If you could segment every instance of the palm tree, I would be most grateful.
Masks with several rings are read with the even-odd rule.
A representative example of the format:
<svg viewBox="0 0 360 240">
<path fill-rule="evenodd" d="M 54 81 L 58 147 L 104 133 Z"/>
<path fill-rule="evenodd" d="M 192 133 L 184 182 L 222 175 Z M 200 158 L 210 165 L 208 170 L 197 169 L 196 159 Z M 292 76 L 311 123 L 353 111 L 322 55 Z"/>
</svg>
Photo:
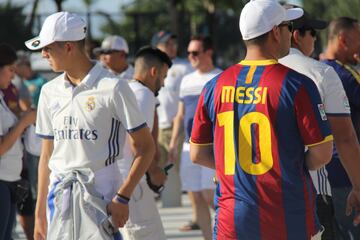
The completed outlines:
<svg viewBox="0 0 360 240">
<path fill-rule="evenodd" d="M 91 5 L 97 0 L 83 0 L 84 5 L 85 3 L 86 8 L 86 12 L 88 27 L 88 40 L 91 41 L 92 39 L 91 22 Z"/>
</svg>

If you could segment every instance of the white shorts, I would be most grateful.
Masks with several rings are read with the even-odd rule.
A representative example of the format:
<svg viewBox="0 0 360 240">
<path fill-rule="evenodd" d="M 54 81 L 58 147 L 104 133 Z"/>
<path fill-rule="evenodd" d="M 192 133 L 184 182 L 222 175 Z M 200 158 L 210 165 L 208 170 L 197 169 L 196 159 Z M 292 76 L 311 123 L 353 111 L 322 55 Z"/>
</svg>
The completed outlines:
<svg viewBox="0 0 360 240">
<path fill-rule="evenodd" d="M 136 187 L 129 203 L 129 218 L 127 222 L 124 227 L 120 229 L 120 230 L 125 240 L 165 240 L 166 237 L 162 223 L 154 198 L 154 194 L 148 186 L 146 182 L 142 181 Z"/>
<path fill-rule="evenodd" d="M 183 143 L 183 150 L 181 155 L 180 174 L 182 186 L 182 190 L 195 192 L 204 190 L 209 189 L 215 189 L 215 185 L 213 181 L 213 177 L 215 176 L 215 170 L 195 164 L 191 162 L 190 155 L 190 143 Z"/>
</svg>

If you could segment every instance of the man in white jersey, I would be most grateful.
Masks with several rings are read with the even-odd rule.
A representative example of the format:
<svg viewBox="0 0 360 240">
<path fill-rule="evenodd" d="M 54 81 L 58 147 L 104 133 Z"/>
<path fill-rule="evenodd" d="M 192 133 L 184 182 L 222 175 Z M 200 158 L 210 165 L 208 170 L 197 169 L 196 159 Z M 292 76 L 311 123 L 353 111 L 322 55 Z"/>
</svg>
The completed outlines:
<svg viewBox="0 0 360 240">
<path fill-rule="evenodd" d="M 154 153 L 154 144 L 149 130 L 138 108 L 135 97 L 125 80 L 120 80 L 113 74 L 97 63 L 90 61 L 85 52 L 86 22 L 77 15 L 66 12 L 58 12 L 47 17 L 41 30 L 39 37 L 30 40 L 25 43 L 27 47 L 33 50 L 42 49 L 42 54 L 48 61 L 54 72 L 65 72 L 43 86 L 39 101 L 36 133 L 43 137 L 39 168 L 38 196 L 35 215 L 36 221 L 34 233 L 35 239 L 116 239 L 121 237 L 115 229 L 124 226 L 129 216 L 128 203 L 136 186 L 148 168 Z M 125 141 L 126 130 L 129 134 L 131 145 L 134 151 L 134 160 L 129 174 L 119 189 L 120 173 L 115 161 L 122 158 L 122 147 Z M 112 227 L 106 222 L 107 214 L 111 215 Z M 46 205 L 48 209 L 48 221 L 46 220 Z M 50 190 L 48 198 L 48 185 Z"/>
<path fill-rule="evenodd" d="M 129 49 L 128 45 L 126 41 L 123 37 L 112 35 L 114 36 L 109 36 L 104 39 L 102 43 L 100 48 L 95 48 L 94 51 L 95 55 L 100 55 L 100 61 L 109 69 L 116 75 L 127 80 L 132 79 L 134 73 L 134 69 L 132 65 L 128 63 L 127 58 L 129 53 Z"/>
<path fill-rule="evenodd" d="M 293 21 L 294 30 L 292 34 L 290 54 L 279 60 L 280 63 L 305 75 L 314 81 L 318 89 L 324 105 L 324 110 L 329 121 L 334 138 L 334 142 L 341 157 L 342 163 L 347 167 L 354 169 L 359 169 L 360 149 L 357 143 L 356 136 L 351 120 L 349 102 L 340 79 L 332 67 L 328 65 L 315 60 L 309 57 L 313 53 L 316 36 L 316 30 L 327 28 L 327 23 L 323 21 L 311 18 L 305 11 L 302 17 Z M 326 169 L 324 167 L 319 170 L 310 172 L 314 184 L 317 191 L 317 212 L 319 219 L 325 230 L 322 236 L 323 239 L 335 239 L 335 228 L 334 211 L 331 194 L 331 190 Z"/>
<path fill-rule="evenodd" d="M 135 94 L 140 110 L 144 114 L 146 122 L 150 129 L 153 129 L 156 117 L 156 109 L 157 101 L 156 97 L 160 89 L 163 85 L 168 70 L 171 66 L 171 61 L 167 55 L 158 49 L 148 47 L 144 47 L 138 51 L 135 57 L 135 73 L 133 79 L 129 81 L 129 85 Z M 164 230 L 154 197 L 154 193 L 150 189 L 144 177 L 137 186 L 129 203 L 130 213 L 129 219 L 122 231 L 124 238 L 131 240 L 165 240 L 166 238 Z M 152 180 L 154 185 L 163 185 L 166 179 L 166 175 L 157 165 L 157 161 L 154 159 L 151 166 L 148 171 L 149 176 Z M 120 172 L 126 177 L 131 166 L 134 156 L 127 141 L 124 147 L 124 155 L 125 161 L 118 161 Z"/>
<path fill-rule="evenodd" d="M 188 192 L 192 205 L 194 215 L 192 221 L 198 223 L 205 239 L 211 239 L 212 235 L 211 230 L 211 220 L 209 207 L 213 207 L 213 200 L 215 184 L 213 182 L 213 178 L 215 174 L 214 170 L 192 163 L 190 159 L 189 150 L 190 148 L 189 139 L 191 135 L 192 121 L 196 110 L 198 99 L 205 84 L 214 77 L 221 72 L 221 69 L 214 67 L 212 58 L 213 54 L 212 40 L 208 37 L 195 36 L 191 40 L 188 46 L 188 57 L 191 64 L 196 70 L 183 78 L 180 88 L 180 100 L 177 114 L 174 120 L 174 127 L 169 149 L 169 158 L 170 162 L 174 162 L 178 161 L 177 145 L 181 131 L 185 131 L 185 139 L 181 159 L 180 173 L 182 184 L 182 189 Z"/>
</svg>

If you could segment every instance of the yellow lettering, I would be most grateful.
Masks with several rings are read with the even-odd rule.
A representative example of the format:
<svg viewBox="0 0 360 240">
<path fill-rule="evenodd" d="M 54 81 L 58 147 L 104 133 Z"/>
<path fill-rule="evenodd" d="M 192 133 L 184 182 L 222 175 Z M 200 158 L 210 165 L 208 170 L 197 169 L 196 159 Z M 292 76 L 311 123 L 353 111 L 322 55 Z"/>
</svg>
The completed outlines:
<svg viewBox="0 0 360 240">
<path fill-rule="evenodd" d="M 260 88 L 256 88 L 254 92 L 255 98 L 254 102 L 253 103 L 253 104 L 257 104 L 260 103 L 262 97 L 260 93 L 262 91 L 262 87 L 258 87 Z"/>
<path fill-rule="evenodd" d="M 246 89 L 246 98 L 247 98 L 244 102 L 244 104 L 251 104 L 253 101 L 253 93 L 251 93 L 255 90 L 254 89 L 253 87 L 250 87 Z"/>
<path fill-rule="evenodd" d="M 235 87 L 231 86 L 223 86 L 222 89 L 221 98 L 221 102 L 224 103 L 234 102 Z"/>
<path fill-rule="evenodd" d="M 262 104 L 265 104 L 266 103 L 267 93 L 267 87 L 264 87 L 262 97 Z"/>
<path fill-rule="evenodd" d="M 244 101 L 244 95 L 245 87 L 240 86 L 240 88 L 239 86 L 236 90 L 236 96 L 235 98 L 236 102 L 242 104 Z"/>
</svg>

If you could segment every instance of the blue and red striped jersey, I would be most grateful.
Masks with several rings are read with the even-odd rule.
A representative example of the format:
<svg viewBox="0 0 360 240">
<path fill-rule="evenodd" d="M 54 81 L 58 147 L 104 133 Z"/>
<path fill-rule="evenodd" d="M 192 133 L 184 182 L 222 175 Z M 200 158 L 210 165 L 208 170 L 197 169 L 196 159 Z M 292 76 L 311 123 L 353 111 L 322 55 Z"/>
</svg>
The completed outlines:
<svg viewBox="0 0 360 240">
<path fill-rule="evenodd" d="M 315 198 L 316 193 L 305 165 L 305 146 L 312 146 L 332 139 L 323 105 L 316 87 L 312 80 L 272 60 L 263 61 L 243 61 L 229 68 L 206 84 L 199 99 L 191 137 L 191 144 L 213 144 L 218 184 L 215 197 L 216 215 L 214 231 L 214 239 L 292 239 L 309 239 L 321 229 L 316 215 Z"/>
</svg>

